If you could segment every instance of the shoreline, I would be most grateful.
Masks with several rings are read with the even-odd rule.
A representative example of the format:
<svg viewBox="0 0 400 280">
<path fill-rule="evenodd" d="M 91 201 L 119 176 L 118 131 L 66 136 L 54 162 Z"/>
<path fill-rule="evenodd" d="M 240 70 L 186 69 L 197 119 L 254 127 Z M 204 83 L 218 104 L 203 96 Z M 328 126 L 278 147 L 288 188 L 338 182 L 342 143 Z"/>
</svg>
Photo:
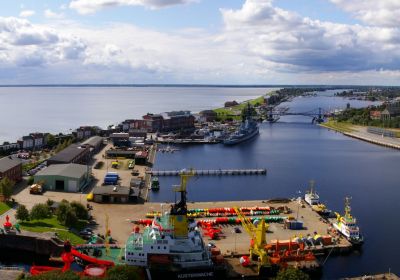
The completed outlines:
<svg viewBox="0 0 400 280">
<path fill-rule="evenodd" d="M 321 123 L 319 126 L 341 133 L 342 135 L 366 142 L 384 147 L 393 149 L 400 150 L 400 139 L 396 138 L 393 139 L 397 139 L 398 143 L 394 140 L 390 141 L 391 137 L 385 137 L 375 134 L 364 132 L 363 133 L 356 129 L 354 129 L 355 125 L 350 125 L 350 127 L 332 125 L 332 124 Z M 367 126 L 361 126 L 361 128 L 367 128 Z"/>
</svg>

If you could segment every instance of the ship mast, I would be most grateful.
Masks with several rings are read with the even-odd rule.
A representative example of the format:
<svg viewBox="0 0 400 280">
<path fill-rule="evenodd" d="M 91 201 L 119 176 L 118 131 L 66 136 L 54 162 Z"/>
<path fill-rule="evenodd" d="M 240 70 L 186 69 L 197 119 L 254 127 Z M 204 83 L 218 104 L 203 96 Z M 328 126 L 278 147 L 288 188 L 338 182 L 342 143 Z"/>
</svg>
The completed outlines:
<svg viewBox="0 0 400 280">
<path fill-rule="evenodd" d="M 314 193 L 314 189 L 315 181 L 314 180 L 310 180 L 309 182 L 310 188 L 310 195 L 313 195 Z"/>
<path fill-rule="evenodd" d="M 352 198 L 348 197 L 345 197 L 345 217 L 346 219 L 350 219 L 352 218 L 351 214 L 350 199 Z"/>
</svg>

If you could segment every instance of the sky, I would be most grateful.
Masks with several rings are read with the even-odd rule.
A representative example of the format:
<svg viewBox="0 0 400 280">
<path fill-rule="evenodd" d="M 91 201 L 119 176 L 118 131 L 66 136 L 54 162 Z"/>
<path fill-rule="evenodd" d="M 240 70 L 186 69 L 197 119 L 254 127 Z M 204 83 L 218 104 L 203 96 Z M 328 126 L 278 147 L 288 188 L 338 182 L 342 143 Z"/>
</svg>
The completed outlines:
<svg viewBox="0 0 400 280">
<path fill-rule="evenodd" d="M 237 84 L 301 84 L 400 85 L 400 0 L 159 0 L 13 0 L 0 3 L 0 85 L 21 84 Z"/>
</svg>

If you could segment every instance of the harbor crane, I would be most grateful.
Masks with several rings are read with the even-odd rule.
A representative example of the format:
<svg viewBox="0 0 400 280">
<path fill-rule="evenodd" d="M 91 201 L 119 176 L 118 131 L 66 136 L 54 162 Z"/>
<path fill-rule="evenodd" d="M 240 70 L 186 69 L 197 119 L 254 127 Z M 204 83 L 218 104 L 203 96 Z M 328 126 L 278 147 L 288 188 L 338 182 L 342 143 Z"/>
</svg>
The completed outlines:
<svg viewBox="0 0 400 280">
<path fill-rule="evenodd" d="M 238 207 L 234 207 L 235 212 L 240 220 L 243 227 L 250 237 L 251 238 L 249 251 L 250 255 L 250 259 L 252 260 L 257 256 L 258 264 L 258 271 L 259 275 L 264 269 L 267 269 L 271 267 L 267 250 L 265 248 L 267 244 L 266 239 L 266 233 L 268 226 L 262 217 L 257 225 L 253 224 L 250 219 L 245 217 L 243 213 L 240 211 Z"/>
</svg>

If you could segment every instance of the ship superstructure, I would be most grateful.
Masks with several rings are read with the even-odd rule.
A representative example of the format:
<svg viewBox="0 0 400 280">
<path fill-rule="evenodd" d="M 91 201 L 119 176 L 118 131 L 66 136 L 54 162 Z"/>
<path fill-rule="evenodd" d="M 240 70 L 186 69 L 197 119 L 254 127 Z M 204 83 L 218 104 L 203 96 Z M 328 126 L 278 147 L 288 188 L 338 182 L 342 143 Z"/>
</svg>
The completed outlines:
<svg viewBox="0 0 400 280">
<path fill-rule="evenodd" d="M 350 198 L 346 196 L 345 201 L 345 213 L 342 217 L 339 213 L 335 213 L 337 217 L 335 221 L 332 223 L 335 229 L 336 229 L 349 240 L 352 244 L 357 245 L 361 245 L 363 242 L 363 236 L 361 235 L 359 227 L 357 226 L 356 219 L 351 215 Z"/>
<path fill-rule="evenodd" d="M 312 179 L 310 182 L 310 190 L 306 193 L 304 198 L 306 202 L 307 203 L 311 206 L 320 204 L 319 203 L 319 195 L 315 192 L 314 187 L 315 183 Z"/>
<path fill-rule="evenodd" d="M 195 224 L 190 225 L 188 221 L 186 199 L 186 185 L 188 180 L 195 172 L 181 172 L 181 184 L 175 188 L 176 192 L 180 193 L 180 201 L 173 204 L 170 210 L 166 212 L 159 217 L 155 217 L 151 225 L 145 227 L 142 233 L 137 230 L 129 236 L 126 244 L 125 253 L 125 260 L 128 265 L 142 266 L 148 268 L 163 266 L 170 270 L 190 273 L 191 269 L 195 270 L 195 277 L 202 276 L 208 277 L 212 276 L 213 263 L 211 258 L 211 254 L 204 242 L 200 232 Z"/>
</svg>

